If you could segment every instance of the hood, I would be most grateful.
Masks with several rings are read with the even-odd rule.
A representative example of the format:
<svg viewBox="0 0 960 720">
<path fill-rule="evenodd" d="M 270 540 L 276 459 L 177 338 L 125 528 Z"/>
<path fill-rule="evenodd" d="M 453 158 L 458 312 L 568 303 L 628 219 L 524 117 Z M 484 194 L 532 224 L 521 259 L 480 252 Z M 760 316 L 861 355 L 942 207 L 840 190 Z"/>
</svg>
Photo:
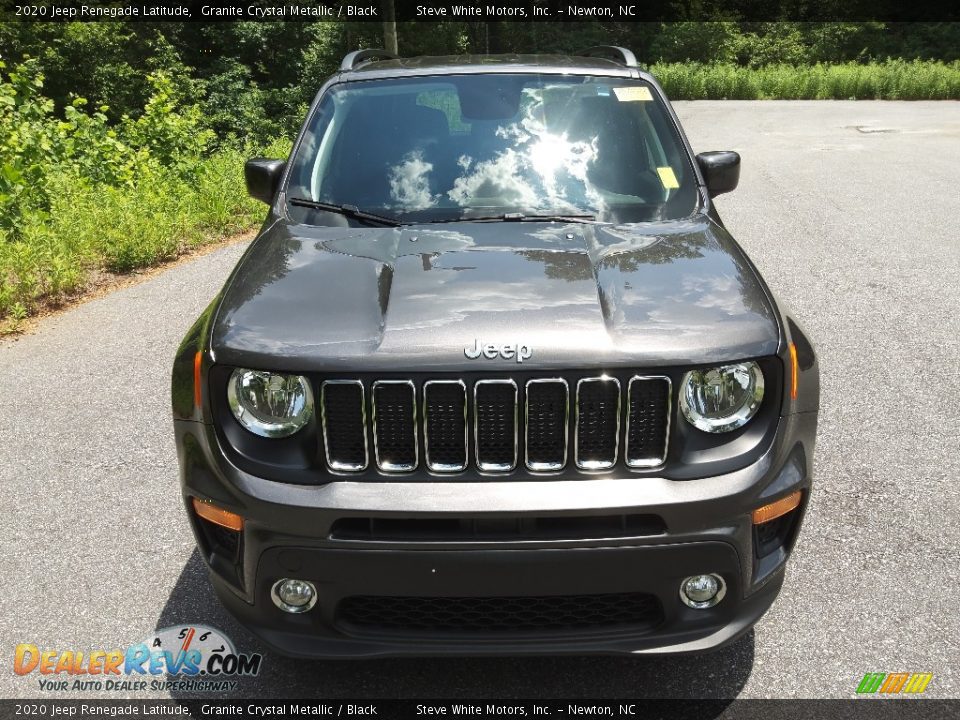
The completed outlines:
<svg viewBox="0 0 960 720">
<path fill-rule="evenodd" d="M 281 370 L 489 370 L 555 368 L 592 368 L 630 364 L 647 367 L 726 361 L 775 354 L 779 339 L 778 322 L 764 287 L 728 232 L 703 215 L 687 221 L 610 226 L 577 224 L 498 222 L 371 228 L 323 227 L 277 222 L 253 243 L 224 290 L 211 336 L 216 362 Z M 478 345 L 525 347 L 530 352 L 520 365 L 516 352 L 469 358 Z"/>
</svg>

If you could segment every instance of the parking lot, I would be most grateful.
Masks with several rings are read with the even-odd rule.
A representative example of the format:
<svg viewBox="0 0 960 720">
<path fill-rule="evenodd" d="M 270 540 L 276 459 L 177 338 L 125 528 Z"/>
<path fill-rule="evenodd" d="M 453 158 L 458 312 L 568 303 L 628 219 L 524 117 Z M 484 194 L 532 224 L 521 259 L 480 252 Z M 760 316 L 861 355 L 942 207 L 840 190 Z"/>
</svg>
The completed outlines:
<svg viewBox="0 0 960 720">
<path fill-rule="evenodd" d="M 710 655 L 678 658 L 504 658 L 307 662 L 266 655 L 259 677 L 241 680 L 236 695 L 301 697 L 851 697 L 864 672 L 933 672 L 930 697 L 958 697 L 960 549 L 960 254 L 960 102 L 756 102 L 718 101 L 675 104 L 695 151 L 736 149 L 743 157 L 740 189 L 717 202 L 723 218 L 776 293 L 801 318 L 820 355 L 823 396 L 811 507 L 780 598 L 755 630 L 732 646 Z M 241 650 L 267 652 L 223 611 L 212 594 L 180 504 L 169 402 L 169 368 L 180 337 L 220 287 L 245 246 L 236 243 L 43 321 L 28 335 L 0 341 L 0 504 L 1 512 L 0 697 L 40 696 L 36 676 L 18 677 L 10 669 L 15 644 L 27 642 L 64 651 L 124 647 L 173 624 L 200 623 L 222 629 Z"/>
</svg>

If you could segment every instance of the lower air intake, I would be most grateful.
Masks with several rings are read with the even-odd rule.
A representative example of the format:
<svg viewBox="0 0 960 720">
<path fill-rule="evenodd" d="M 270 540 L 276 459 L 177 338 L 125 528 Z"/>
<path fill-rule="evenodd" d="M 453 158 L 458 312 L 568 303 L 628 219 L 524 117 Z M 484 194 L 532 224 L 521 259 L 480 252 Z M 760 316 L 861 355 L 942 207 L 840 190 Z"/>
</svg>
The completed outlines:
<svg viewBox="0 0 960 720">
<path fill-rule="evenodd" d="M 662 620 L 662 610 L 656 596 L 640 593 L 606 594 L 561 596 L 465 597 L 420 597 L 352 596 L 341 601 L 337 610 L 337 623 L 349 631 L 400 633 L 435 633 L 447 635 L 460 635 L 529 632 L 558 632 L 600 628 L 647 630 Z"/>
</svg>

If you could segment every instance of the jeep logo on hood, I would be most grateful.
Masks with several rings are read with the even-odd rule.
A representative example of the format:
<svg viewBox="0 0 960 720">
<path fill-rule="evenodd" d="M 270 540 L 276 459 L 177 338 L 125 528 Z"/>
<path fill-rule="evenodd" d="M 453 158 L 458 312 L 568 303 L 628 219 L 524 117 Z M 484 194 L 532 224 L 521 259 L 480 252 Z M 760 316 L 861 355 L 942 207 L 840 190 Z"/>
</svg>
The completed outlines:
<svg viewBox="0 0 960 720">
<path fill-rule="evenodd" d="M 516 363 L 521 363 L 532 356 L 532 349 L 529 345 L 523 344 L 508 344 L 498 345 L 493 343 L 483 344 L 477 339 L 472 348 L 468 347 L 464 349 L 464 355 L 470 359 L 478 359 L 481 355 L 489 359 L 494 359 L 498 357 L 505 359 L 516 359 Z"/>
</svg>

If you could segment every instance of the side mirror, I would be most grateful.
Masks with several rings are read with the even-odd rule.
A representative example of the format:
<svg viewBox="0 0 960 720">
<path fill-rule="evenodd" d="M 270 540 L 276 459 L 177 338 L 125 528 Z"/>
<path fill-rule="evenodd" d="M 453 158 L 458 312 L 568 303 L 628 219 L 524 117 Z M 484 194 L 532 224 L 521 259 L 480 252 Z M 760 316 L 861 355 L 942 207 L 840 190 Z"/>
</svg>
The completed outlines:
<svg viewBox="0 0 960 720">
<path fill-rule="evenodd" d="M 708 192 L 711 197 L 734 190 L 738 186 L 740 171 L 740 157 L 738 153 L 731 151 L 714 151 L 701 153 L 695 156 L 705 180 Z"/>
<path fill-rule="evenodd" d="M 272 203 L 285 168 L 285 162 L 280 160 L 261 158 L 254 158 L 246 161 L 244 168 L 245 180 L 248 194 L 255 199 L 260 200 L 268 204 Z"/>
</svg>

